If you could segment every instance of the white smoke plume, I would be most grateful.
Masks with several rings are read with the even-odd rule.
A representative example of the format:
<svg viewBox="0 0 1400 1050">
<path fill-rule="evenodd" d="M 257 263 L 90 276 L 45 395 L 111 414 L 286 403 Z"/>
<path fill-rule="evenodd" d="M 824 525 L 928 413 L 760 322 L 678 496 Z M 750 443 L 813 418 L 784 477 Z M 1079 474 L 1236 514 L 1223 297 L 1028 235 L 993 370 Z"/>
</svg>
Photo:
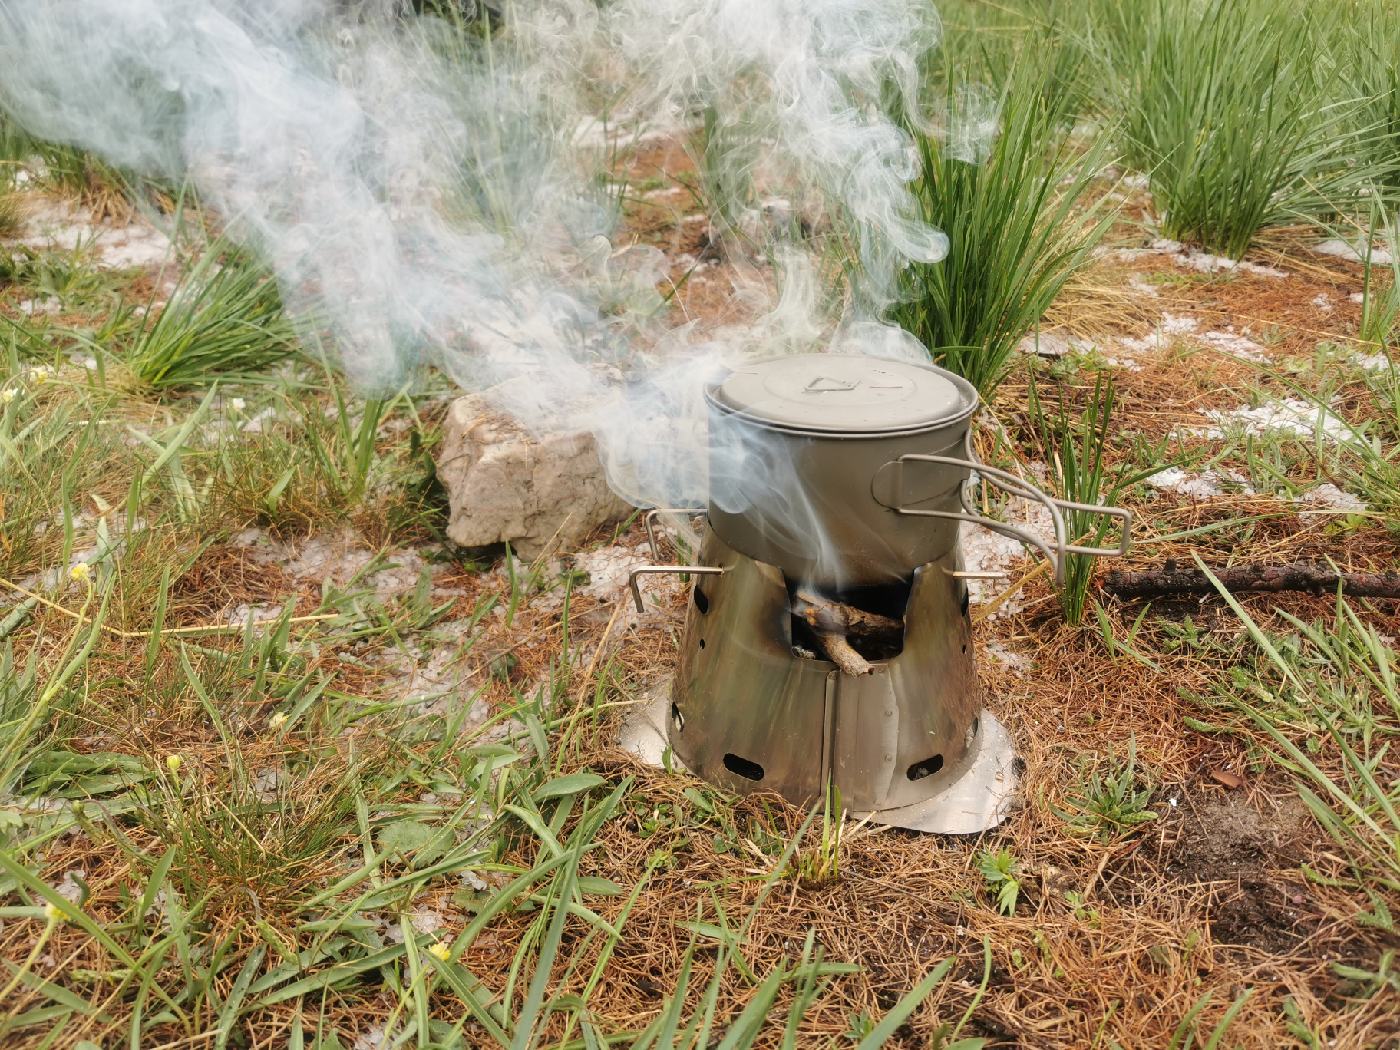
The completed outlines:
<svg viewBox="0 0 1400 1050">
<path fill-rule="evenodd" d="M 913 147 L 880 103 L 892 96 L 915 108 L 921 60 L 937 40 L 937 21 L 927 0 L 527 0 L 506 8 L 492 33 L 400 10 L 388 0 L 0 0 L 0 104 L 37 135 L 82 146 L 123 167 L 191 183 L 236 239 L 258 252 L 274 269 L 289 310 L 308 331 L 328 332 L 347 374 L 364 391 L 391 389 L 424 365 L 437 368 L 534 428 L 590 426 L 599 436 L 615 487 L 638 504 L 700 503 L 706 498 L 708 457 L 701 383 L 740 356 L 819 348 L 823 298 L 813 249 L 792 231 L 770 230 L 754 255 L 776 260 L 778 293 L 750 325 L 711 332 L 663 329 L 661 253 L 619 244 L 617 201 L 597 179 L 607 151 L 582 130 L 600 123 L 690 132 L 707 113 L 716 131 L 713 164 L 727 187 L 760 185 L 816 215 L 857 253 L 861 266 L 836 339 L 877 354 L 922 356 L 912 339 L 872 321 L 890 300 L 898 270 L 908 260 L 936 261 L 947 249 L 942 234 L 916 222 L 907 186 L 916 173 Z M 736 212 L 757 206 L 734 190 Z"/>
</svg>

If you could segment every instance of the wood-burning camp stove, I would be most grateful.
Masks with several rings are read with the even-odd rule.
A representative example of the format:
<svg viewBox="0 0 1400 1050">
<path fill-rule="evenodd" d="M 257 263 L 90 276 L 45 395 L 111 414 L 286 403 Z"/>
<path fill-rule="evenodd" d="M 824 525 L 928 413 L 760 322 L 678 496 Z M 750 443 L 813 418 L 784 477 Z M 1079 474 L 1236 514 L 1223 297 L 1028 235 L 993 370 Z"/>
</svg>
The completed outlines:
<svg viewBox="0 0 1400 1050">
<path fill-rule="evenodd" d="M 652 571 L 690 574 L 688 609 L 675 681 L 631 735 L 634 745 L 656 757 L 664 745 L 697 776 L 734 792 L 775 791 L 796 804 L 811 804 L 834 782 L 847 809 L 876 823 L 944 833 L 978 832 L 1001 821 L 1016 787 L 1016 761 L 1008 732 L 983 707 L 972 653 L 968 587 L 957 544 L 961 522 L 972 522 L 1023 541 L 1044 553 L 1060 580 L 1064 554 L 1121 555 L 1129 541 L 1129 512 L 1056 500 L 1017 477 L 977 462 L 970 445 L 970 423 L 979 401 L 968 382 L 935 366 L 859 356 L 808 354 L 767 360 L 742 367 L 706 390 L 710 413 L 710 498 L 697 565 L 644 567 L 632 575 L 632 594 L 641 608 L 637 576 Z M 976 479 L 1044 506 L 1054 535 L 1046 537 L 975 512 L 968 500 Z M 1120 519 L 1121 539 L 1116 548 L 1077 547 L 1066 534 L 1063 510 L 1090 510 Z"/>
</svg>

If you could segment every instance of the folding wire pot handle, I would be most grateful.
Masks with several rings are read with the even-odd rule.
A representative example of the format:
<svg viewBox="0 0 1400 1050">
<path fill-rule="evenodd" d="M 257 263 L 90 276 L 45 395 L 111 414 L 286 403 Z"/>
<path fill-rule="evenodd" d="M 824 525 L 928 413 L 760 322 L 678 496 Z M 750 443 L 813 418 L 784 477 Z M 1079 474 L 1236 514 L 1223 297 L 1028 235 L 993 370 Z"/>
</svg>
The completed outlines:
<svg viewBox="0 0 1400 1050">
<path fill-rule="evenodd" d="M 1101 557 L 1126 555 L 1131 539 L 1132 512 L 1126 509 L 1095 504 L 1084 504 L 1052 497 L 1023 479 L 982 462 L 972 449 L 970 430 L 964 442 L 965 458 L 912 453 L 903 454 L 895 461 L 902 466 L 906 462 L 918 462 L 966 468 L 992 485 L 1010 494 L 1039 503 L 1049 511 L 1054 530 L 1053 545 L 1043 537 L 1026 529 L 978 514 L 967 498 L 975 480 L 970 476 L 958 491 L 962 512 L 914 508 L 898 503 L 890 508 L 902 515 L 942 518 L 970 522 L 1015 539 L 1040 551 L 1051 565 L 1056 586 L 1064 584 L 1064 555 L 1073 554 Z M 1117 547 L 1090 547 L 1067 542 L 1064 511 L 1083 511 L 1115 518 L 1120 522 L 1120 537 Z"/>
</svg>

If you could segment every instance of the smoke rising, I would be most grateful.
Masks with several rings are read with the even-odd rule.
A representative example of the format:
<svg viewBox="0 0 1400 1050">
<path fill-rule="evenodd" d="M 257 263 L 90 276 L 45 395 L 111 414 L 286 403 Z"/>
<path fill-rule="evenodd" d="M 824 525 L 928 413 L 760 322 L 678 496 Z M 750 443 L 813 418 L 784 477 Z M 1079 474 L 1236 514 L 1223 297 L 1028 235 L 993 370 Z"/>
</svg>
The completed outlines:
<svg viewBox="0 0 1400 1050">
<path fill-rule="evenodd" d="M 833 340 L 847 350 L 924 359 L 911 337 L 877 323 L 906 260 L 936 261 L 947 251 L 944 235 L 916 221 L 907 185 L 917 172 L 913 146 L 880 106 L 891 95 L 916 109 L 921 62 L 939 33 L 932 7 L 919 0 L 541 0 L 506 7 L 498 33 L 399 12 L 382 0 L 0 0 L 0 103 L 37 135 L 82 146 L 123 167 L 191 183 L 236 239 L 257 251 L 274 269 L 289 311 L 308 332 L 329 333 L 344 371 L 365 392 L 395 388 L 423 366 L 436 367 L 534 429 L 588 426 L 598 434 L 614 486 L 639 505 L 699 504 L 707 497 L 710 460 L 701 384 L 743 356 L 815 349 Z M 708 203 L 746 229 L 756 272 L 748 292 L 764 302 L 751 324 L 704 332 L 662 324 L 665 259 L 654 249 L 618 246 L 619 199 L 597 176 L 608 152 L 600 127 L 689 133 L 705 123 L 707 180 L 724 198 Z M 824 318 L 834 315 L 812 244 L 792 227 L 754 220 L 774 195 L 850 246 L 861 262 L 833 336 Z M 742 475 L 753 466 L 742 457 L 716 468 Z"/>
</svg>

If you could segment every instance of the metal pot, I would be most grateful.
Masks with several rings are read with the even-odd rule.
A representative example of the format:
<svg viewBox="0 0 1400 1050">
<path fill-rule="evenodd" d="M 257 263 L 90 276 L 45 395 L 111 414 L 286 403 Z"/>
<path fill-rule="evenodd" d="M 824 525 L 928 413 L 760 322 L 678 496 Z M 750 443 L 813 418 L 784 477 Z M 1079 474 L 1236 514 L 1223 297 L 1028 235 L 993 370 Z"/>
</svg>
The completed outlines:
<svg viewBox="0 0 1400 1050">
<path fill-rule="evenodd" d="M 727 546 L 749 557 L 779 567 L 790 580 L 837 589 L 884 584 L 907 578 L 919 566 L 938 560 L 955 547 L 960 521 L 971 521 L 1030 544 L 1048 556 L 1059 579 L 1064 553 L 1113 554 L 1127 550 L 1129 515 L 1125 510 L 1057 501 L 1019 478 L 979 463 L 970 449 L 970 422 L 979 405 L 978 393 L 966 380 L 936 366 L 852 355 L 810 354 L 769 359 L 744 366 L 707 389 L 711 432 L 709 523 Z M 1012 494 L 1039 502 L 1049 510 L 1055 535 L 1047 538 L 973 512 L 965 493 L 974 474 Z M 1086 509 L 1118 517 L 1124 526 L 1118 548 L 1084 548 L 1068 543 L 1062 511 Z"/>
</svg>

